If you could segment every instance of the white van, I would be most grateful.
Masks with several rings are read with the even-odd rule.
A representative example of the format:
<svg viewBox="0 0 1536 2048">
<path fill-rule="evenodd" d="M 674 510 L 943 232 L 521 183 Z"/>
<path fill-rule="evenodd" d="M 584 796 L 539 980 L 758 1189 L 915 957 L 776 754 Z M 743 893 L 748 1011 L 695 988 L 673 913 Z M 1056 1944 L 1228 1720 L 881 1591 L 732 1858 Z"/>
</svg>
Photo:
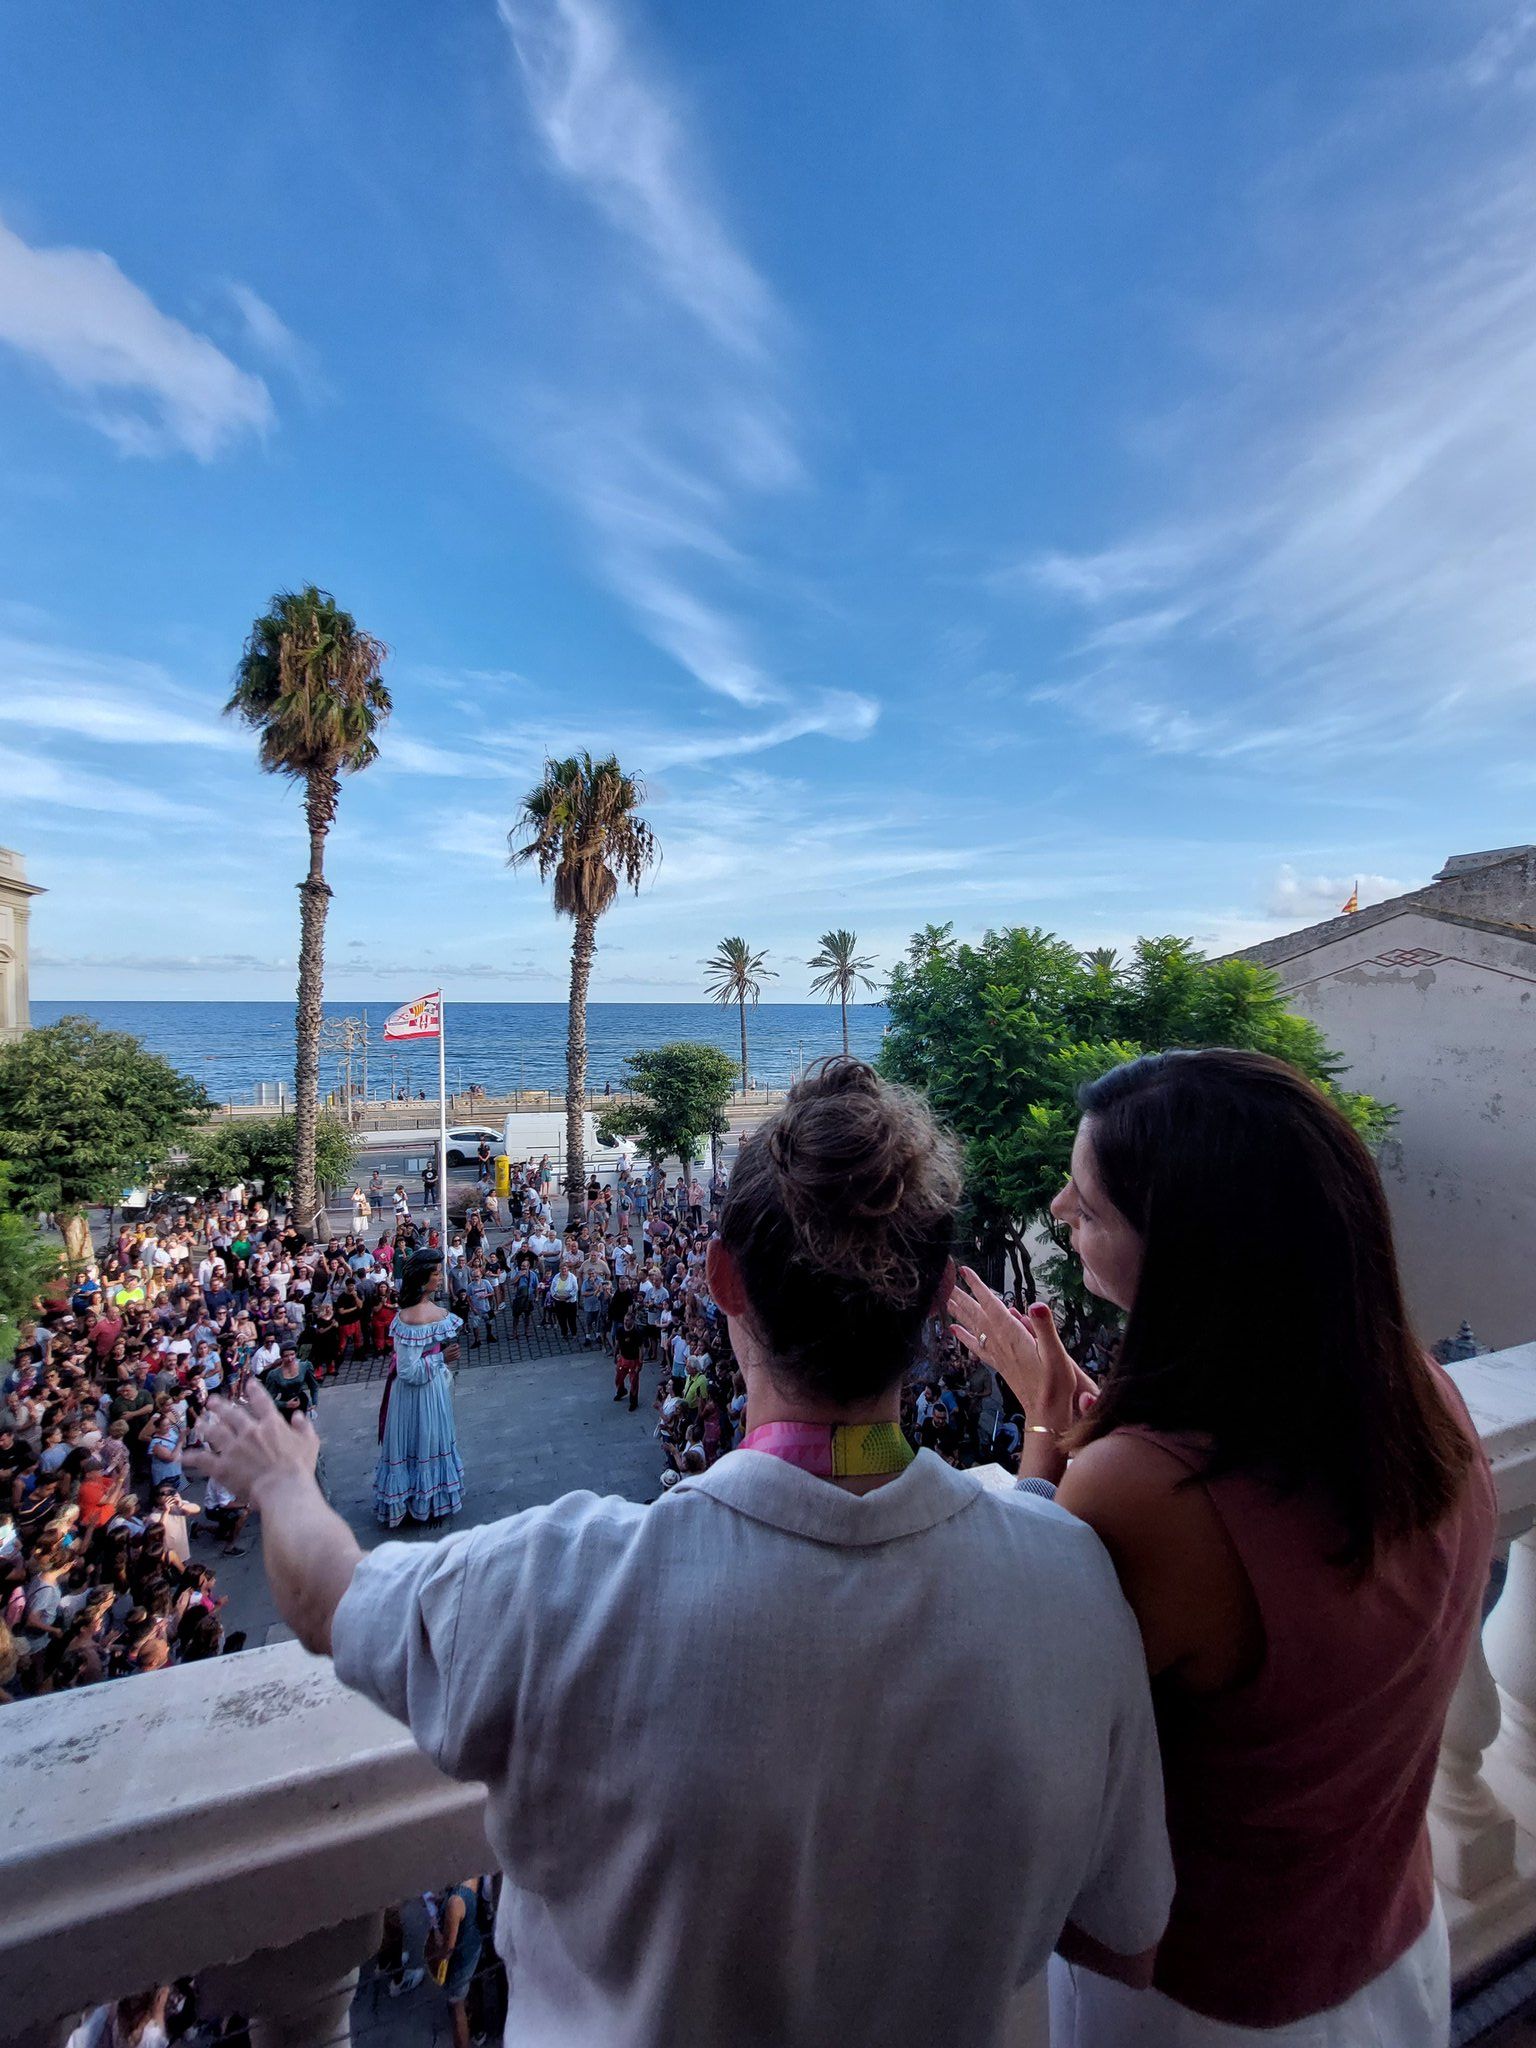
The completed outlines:
<svg viewBox="0 0 1536 2048">
<path fill-rule="evenodd" d="M 535 1163 L 546 1154 L 557 1171 L 563 1167 L 565 1156 L 566 1117 L 563 1111 L 517 1111 L 506 1114 L 500 1144 L 515 1168 L 522 1163 Z M 597 1117 L 593 1111 L 583 1113 L 583 1143 L 587 1170 L 607 1171 L 617 1167 L 622 1147 L 600 1145 L 597 1136 Z"/>
</svg>

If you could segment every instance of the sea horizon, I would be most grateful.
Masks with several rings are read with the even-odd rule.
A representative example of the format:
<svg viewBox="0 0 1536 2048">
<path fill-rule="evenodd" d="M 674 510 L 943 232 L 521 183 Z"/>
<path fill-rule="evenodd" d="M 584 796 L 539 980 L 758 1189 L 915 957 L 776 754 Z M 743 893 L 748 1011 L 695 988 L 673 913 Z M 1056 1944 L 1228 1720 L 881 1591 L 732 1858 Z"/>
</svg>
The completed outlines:
<svg viewBox="0 0 1536 2048">
<path fill-rule="evenodd" d="M 94 999 L 77 997 L 32 1000 L 33 1024 L 46 1025 L 71 1014 L 89 1016 L 105 1028 L 125 1030 L 199 1083 L 214 1102 L 251 1102 L 259 1089 L 293 1082 L 295 1004 L 292 999 Z M 456 1093 L 475 1083 L 496 1095 L 519 1090 L 564 1090 L 566 1002 L 450 1000 L 446 1004 L 448 1081 Z M 625 1056 L 680 1038 L 712 1044 L 739 1059 L 740 1031 L 737 1009 L 705 1000 L 673 1003 L 589 1002 L 587 1086 L 595 1090 L 623 1085 Z M 841 1019 L 837 1004 L 766 1002 L 747 1009 L 750 1072 L 753 1082 L 783 1088 L 811 1061 L 841 1050 Z M 436 1041 L 385 1044 L 381 1028 L 399 1001 L 329 999 L 324 1006 L 326 1019 L 363 1018 L 368 1028 L 368 1094 L 386 1098 L 393 1086 L 436 1094 Z M 850 1052 L 871 1060 L 877 1055 L 889 1015 L 883 1003 L 848 1006 Z M 337 1051 L 325 1050 L 321 1062 L 322 1093 L 340 1089 L 343 1069 Z M 353 1087 L 362 1086 L 362 1058 L 353 1056 Z"/>
</svg>

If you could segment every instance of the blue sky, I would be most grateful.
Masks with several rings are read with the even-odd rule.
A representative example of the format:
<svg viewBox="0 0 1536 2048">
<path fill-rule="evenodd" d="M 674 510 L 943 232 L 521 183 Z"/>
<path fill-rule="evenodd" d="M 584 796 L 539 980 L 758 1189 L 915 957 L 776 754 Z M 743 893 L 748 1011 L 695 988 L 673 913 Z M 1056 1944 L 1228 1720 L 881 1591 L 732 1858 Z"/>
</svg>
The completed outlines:
<svg viewBox="0 0 1536 2048">
<path fill-rule="evenodd" d="M 506 872 L 504 830 L 546 751 L 612 747 L 647 781 L 664 864 L 604 925 L 593 994 L 614 1001 L 697 997 L 697 959 L 727 932 L 767 948 L 792 999 L 819 931 L 851 924 L 884 966 L 924 921 L 1043 923 L 1087 946 L 1178 930 L 1217 950 L 1332 913 L 1358 875 L 1365 901 L 1426 879 L 1447 853 L 1536 837 L 1536 4 L 1006 0 L 847 0 L 746 9 L 678 0 L 488 0 L 108 8 L 63 0 L 0 23 L 13 94 L 0 140 L 0 839 L 25 851 L 37 882 L 34 989 L 42 997 L 284 997 L 293 987 L 301 833 L 297 794 L 256 772 L 250 738 L 218 715 L 245 630 L 274 589 L 318 580 L 390 645 L 395 712 L 378 766 L 347 784 L 331 851 L 330 994 L 550 1000 L 563 992 L 568 944 L 533 876 Z"/>
</svg>

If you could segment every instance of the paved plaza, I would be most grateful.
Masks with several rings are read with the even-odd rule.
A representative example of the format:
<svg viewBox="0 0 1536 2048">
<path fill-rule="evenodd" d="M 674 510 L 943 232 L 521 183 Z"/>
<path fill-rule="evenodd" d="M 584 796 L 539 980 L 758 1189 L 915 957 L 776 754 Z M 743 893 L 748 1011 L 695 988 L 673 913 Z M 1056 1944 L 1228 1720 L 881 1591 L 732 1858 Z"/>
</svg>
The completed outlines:
<svg viewBox="0 0 1536 2048">
<path fill-rule="evenodd" d="M 645 1502 L 659 1494 L 664 1458 L 652 1435 L 655 1419 L 649 1403 L 660 1368 L 646 1368 L 639 1411 L 613 1400 L 613 1369 L 609 1353 L 561 1339 L 553 1327 L 540 1329 L 536 1317 L 530 1339 L 511 1344 L 500 1330 L 497 1341 L 473 1351 L 464 1340 L 455 1389 L 456 1427 L 466 1471 L 465 1508 L 445 1529 L 460 1529 L 502 1518 L 581 1487 Z M 372 1519 L 371 1489 L 385 1361 L 345 1368 L 342 1380 L 325 1386 L 318 1414 L 328 1495 L 366 1549 L 386 1537 Z M 247 1530 L 248 1554 L 238 1559 L 221 1558 L 212 1544 L 195 1543 L 194 1552 L 215 1562 L 227 1630 L 245 1629 L 252 1647 L 283 1636 L 261 1566 L 258 1524 L 254 1517 Z M 407 1523 L 398 1534 L 405 1541 L 433 1540 L 442 1533 Z"/>
</svg>

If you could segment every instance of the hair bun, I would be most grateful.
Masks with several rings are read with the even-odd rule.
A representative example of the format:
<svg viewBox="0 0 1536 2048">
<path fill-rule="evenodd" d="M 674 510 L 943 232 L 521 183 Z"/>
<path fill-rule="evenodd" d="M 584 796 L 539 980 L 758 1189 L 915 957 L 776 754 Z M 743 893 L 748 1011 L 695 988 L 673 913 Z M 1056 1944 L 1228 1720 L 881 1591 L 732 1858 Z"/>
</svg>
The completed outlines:
<svg viewBox="0 0 1536 2048">
<path fill-rule="evenodd" d="M 903 1247 L 908 1228 L 954 1210 L 961 1184 L 954 1147 L 937 1131 L 924 1104 L 881 1080 L 865 1062 L 838 1056 L 814 1066 L 795 1088 L 764 1134 L 766 1150 L 778 1175 L 781 1202 L 796 1239 L 797 1255 L 828 1272 L 903 1297 L 919 1284 Z"/>
</svg>

